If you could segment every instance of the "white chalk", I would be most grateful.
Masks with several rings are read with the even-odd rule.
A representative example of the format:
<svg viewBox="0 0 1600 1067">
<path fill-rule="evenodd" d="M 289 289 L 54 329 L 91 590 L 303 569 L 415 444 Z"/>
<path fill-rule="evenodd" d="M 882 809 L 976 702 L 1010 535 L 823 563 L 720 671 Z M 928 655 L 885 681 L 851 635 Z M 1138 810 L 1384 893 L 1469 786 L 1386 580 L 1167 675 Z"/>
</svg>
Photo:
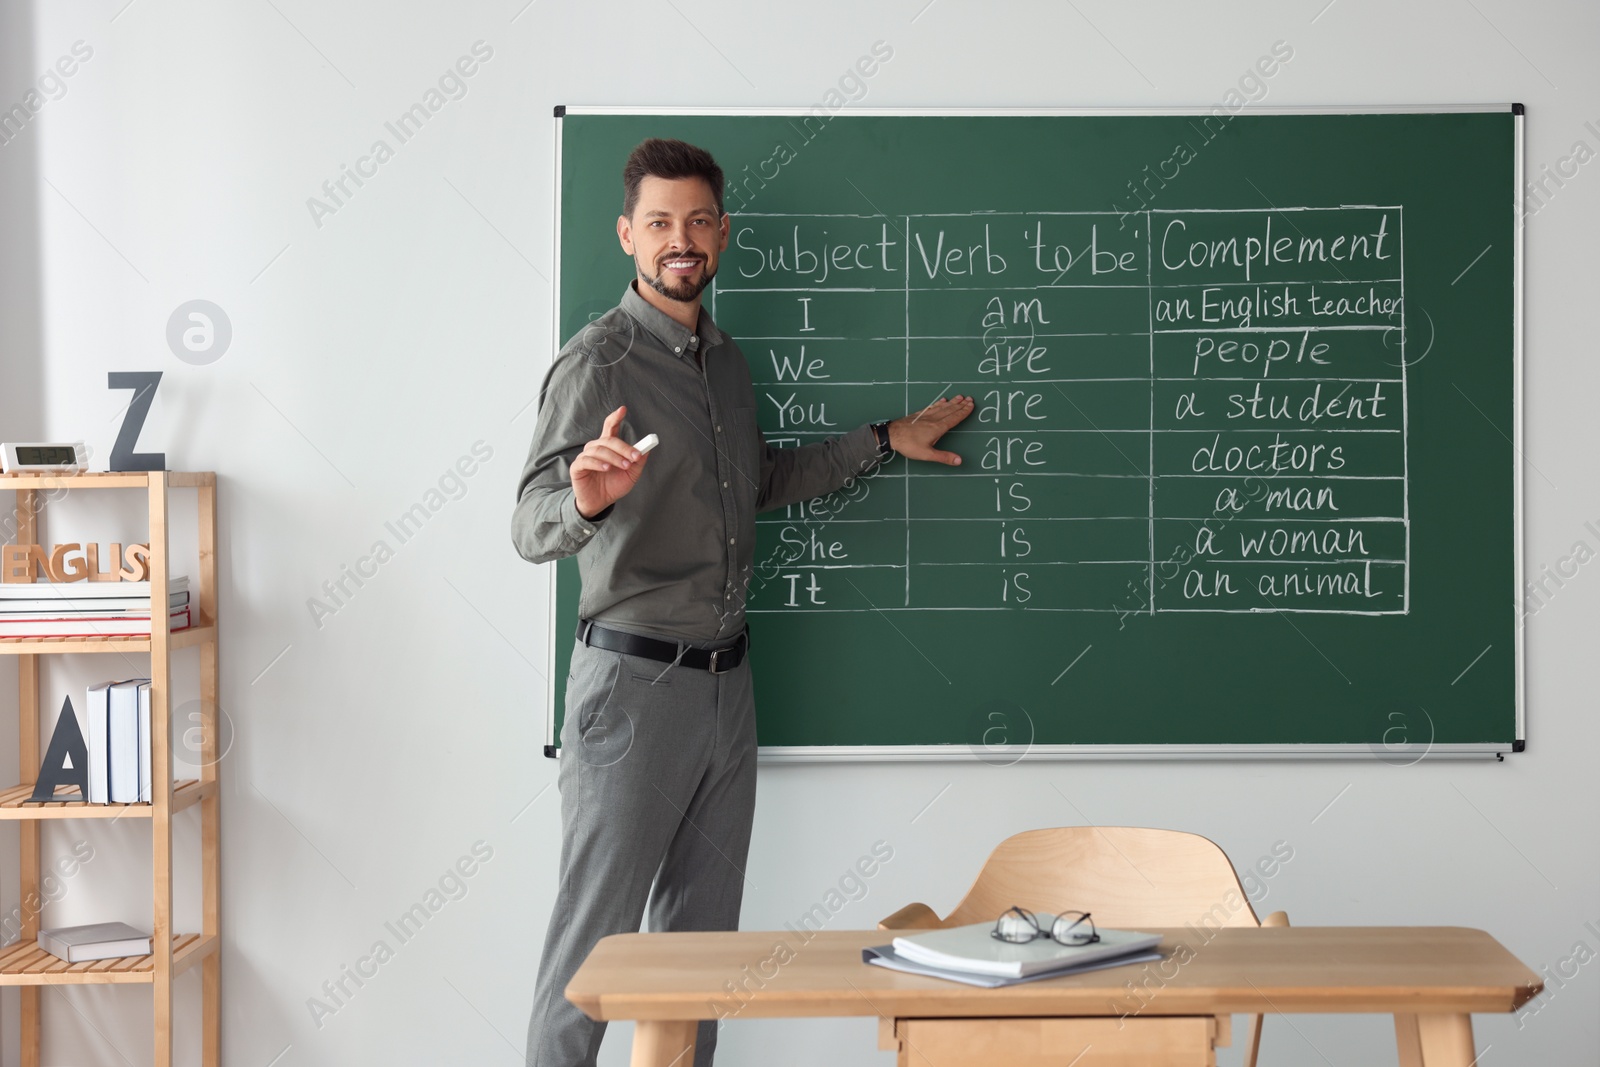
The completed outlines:
<svg viewBox="0 0 1600 1067">
<path fill-rule="evenodd" d="M 650 433 L 633 446 L 642 455 L 649 452 L 659 444 L 659 437 L 654 433 Z"/>
</svg>

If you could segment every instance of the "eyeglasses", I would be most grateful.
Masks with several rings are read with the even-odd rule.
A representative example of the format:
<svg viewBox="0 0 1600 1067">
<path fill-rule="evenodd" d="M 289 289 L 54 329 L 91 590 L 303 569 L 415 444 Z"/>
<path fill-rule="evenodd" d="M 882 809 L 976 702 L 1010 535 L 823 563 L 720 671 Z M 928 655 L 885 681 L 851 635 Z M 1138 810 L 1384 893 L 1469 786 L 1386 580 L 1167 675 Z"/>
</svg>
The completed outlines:
<svg viewBox="0 0 1600 1067">
<path fill-rule="evenodd" d="M 1088 912 L 1076 911 L 1066 912 L 1054 917 L 1046 929 L 1036 915 L 1014 905 L 1000 916 L 991 934 L 992 938 L 1013 944 L 1024 944 L 1040 938 L 1047 938 L 1065 945 L 1085 945 L 1101 941 Z"/>
</svg>

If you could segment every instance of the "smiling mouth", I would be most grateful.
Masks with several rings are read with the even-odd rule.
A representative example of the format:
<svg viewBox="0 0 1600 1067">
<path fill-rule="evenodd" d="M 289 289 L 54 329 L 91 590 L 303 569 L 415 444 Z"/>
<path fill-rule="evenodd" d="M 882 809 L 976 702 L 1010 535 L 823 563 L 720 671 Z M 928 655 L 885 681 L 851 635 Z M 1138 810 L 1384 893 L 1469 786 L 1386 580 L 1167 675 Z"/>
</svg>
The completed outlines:
<svg viewBox="0 0 1600 1067">
<path fill-rule="evenodd" d="M 675 258 L 663 260 L 662 264 L 664 268 L 675 273 L 688 273 L 700 267 L 704 261 L 698 257 L 690 257 L 686 258 Z"/>
</svg>

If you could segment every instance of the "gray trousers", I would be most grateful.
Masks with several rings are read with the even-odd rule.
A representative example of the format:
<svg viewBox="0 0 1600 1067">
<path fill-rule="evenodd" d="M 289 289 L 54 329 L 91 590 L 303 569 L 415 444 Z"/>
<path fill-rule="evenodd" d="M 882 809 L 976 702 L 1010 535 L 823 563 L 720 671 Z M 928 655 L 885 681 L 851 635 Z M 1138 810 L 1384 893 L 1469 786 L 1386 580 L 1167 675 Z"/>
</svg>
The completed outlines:
<svg viewBox="0 0 1600 1067">
<path fill-rule="evenodd" d="M 605 936 L 637 931 L 648 904 L 651 931 L 733 930 L 738 924 L 755 799 L 756 735 L 750 662 L 721 675 L 576 644 L 567 686 L 558 782 L 561 796 L 562 844 L 558 892 L 538 970 L 527 1048 L 527 1067 L 593 1067 L 607 1025 L 589 1019 L 564 997 L 563 990 L 596 943 Z M 698 1027 L 695 1067 L 710 1067 L 718 1024 L 707 1020 Z"/>
</svg>

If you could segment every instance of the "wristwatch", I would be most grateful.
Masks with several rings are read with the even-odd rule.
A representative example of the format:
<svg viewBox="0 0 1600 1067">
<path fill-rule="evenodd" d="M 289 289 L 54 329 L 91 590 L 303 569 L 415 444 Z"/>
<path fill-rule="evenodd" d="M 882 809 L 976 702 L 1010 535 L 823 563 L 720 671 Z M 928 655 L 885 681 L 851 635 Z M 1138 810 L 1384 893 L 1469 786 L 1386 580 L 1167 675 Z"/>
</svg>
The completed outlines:
<svg viewBox="0 0 1600 1067">
<path fill-rule="evenodd" d="M 890 441 L 889 426 L 887 421 L 871 423 L 871 428 L 877 440 L 880 458 L 887 458 L 893 454 L 893 449 Z"/>
</svg>

